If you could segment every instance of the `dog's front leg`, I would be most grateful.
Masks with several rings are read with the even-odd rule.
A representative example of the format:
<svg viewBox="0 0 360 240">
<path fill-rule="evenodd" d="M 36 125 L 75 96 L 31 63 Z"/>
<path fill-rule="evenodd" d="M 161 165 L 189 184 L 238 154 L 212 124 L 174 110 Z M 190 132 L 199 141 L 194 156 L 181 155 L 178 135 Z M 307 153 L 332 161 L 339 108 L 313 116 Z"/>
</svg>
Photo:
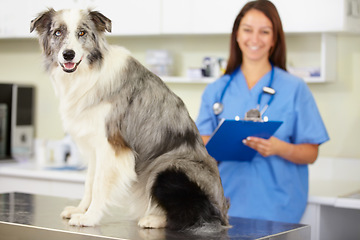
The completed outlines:
<svg viewBox="0 0 360 240">
<path fill-rule="evenodd" d="M 72 214 L 69 223 L 70 225 L 79 226 L 93 226 L 97 225 L 100 221 L 106 208 L 106 200 L 108 195 L 109 190 L 104 186 L 108 180 L 101 172 L 105 170 L 100 171 L 99 169 L 96 169 L 94 178 L 97 179 L 93 183 L 91 195 L 90 200 L 89 207 L 85 209 L 85 211 L 80 212 L 76 214 Z M 89 197 L 87 197 L 82 200 L 77 208 L 77 209 L 81 210 L 82 204 L 87 205 Z M 99 166 L 100 169 L 104 167 Z M 112 169 L 107 169 L 110 170 Z"/>
<path fill-rule="evenodd" d="M 108 206 L 111 205 L 119 204 L 120 199 L 129 193 L 129 188 L 136 179 L 136 174 L 134 168 L 135 162 L 133 153 L 129 150 L 122 151 L 121 153 L 116 153 L 108 144 L 105 148 L 97 147 L 96 166 L 92 191 L 92 196 L 90 206 L 84 214 L 73 214 L 69 222 L 70 225 L 79 226 L 94 226 L 99 224 Z"/>
<path fill-rule="evenodd" d="M 84 147 L 79 142 L 77 145 L 79 149 L 82 154 L 82 156 L 84 156 L 88 162 L 87 172 L 86 176 L 85 185 L 85 191 L 82 199 L 77 207 L 73 206 L 69 206 L 64 209 L 61 214 L 61 217 L 65 218 L 70 219 L 73 214 L 85 213 L 86 211 L 89 207 L 91 202 L 92 196 L 92 190 L 94 181 L 96 165 L 95 151 L 90 151 L 88 147 Z M 88 151 L 81 151 L 85 149 Z"/>
</svg>

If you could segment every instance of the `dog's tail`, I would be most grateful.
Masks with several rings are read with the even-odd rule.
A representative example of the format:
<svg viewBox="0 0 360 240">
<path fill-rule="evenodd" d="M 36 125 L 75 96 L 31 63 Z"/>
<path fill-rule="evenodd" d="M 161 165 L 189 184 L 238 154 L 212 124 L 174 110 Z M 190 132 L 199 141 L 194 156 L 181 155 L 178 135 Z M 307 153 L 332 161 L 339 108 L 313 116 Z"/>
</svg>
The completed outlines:
<svg viewBox="0 0 360 240">
<path fill-rule="evenodd" d="M 174 230 L 187 231 L 194 233 L 213 233 L 223 231 L 229 227 L 227 219 L 224 219 L 220 209 L 211 202 L 208 195 L 181 170 L 169 169 L 158 174 L 152 189 L 152 195 L 160 206 L 166 211 L 167 223 L 167 228 Z"/>
</svg>

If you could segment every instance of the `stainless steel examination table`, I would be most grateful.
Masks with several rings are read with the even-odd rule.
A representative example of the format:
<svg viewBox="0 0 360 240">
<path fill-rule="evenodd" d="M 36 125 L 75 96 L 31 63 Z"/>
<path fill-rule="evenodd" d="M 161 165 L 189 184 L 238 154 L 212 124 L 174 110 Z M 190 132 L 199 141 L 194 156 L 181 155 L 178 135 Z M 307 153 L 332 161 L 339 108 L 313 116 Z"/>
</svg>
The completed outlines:
<svg viewBox="0 0 360 240">
<path fill-rule="evenodd" d="M 93 227 L 73 227 L 68 225 L 66 220 L 60 218 L 60 213 L 65 206 L 70 205 L 75 205 L 80 201 L 71 199 L 19 193 L 6 193 L 0 195 L 0 239 L 9 240 L 18 240 L 23 239 L 30 240 L 34 239 L 39 240 L 45 239 L 48 240 L 59 239 L 63 240 L 92 239 L 118 239 L 141 240 L 182 239 L 242 239 L 246 240 L 257 239 L 278 239 L 305 240 L 310 239 L 310 227 L 298 224 L 291 224 L 259 220 L 236 218 L 230 218 L 231 228 L 221 233 L 202 236 L 186 235 L 188 234 L 162 229 L 142 229 L 137 226 L 136 222 L 130 221 L 120 221 L 113 217 L 109 217 L 101 226 Z"/>
</svg>

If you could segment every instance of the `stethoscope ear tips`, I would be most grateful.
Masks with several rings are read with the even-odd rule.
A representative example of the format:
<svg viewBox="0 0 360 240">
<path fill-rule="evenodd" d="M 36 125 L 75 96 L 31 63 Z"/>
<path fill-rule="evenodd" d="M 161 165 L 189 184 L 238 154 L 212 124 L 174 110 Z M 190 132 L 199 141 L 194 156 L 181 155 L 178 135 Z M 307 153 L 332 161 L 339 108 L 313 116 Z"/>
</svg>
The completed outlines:
<svg viewBox="0 0 360 240">
<path fill-rule="evenodd" d="M 223 104 L 219 102 L 217 102 L 213 104 L 213 111 L 215 115 L 217 115 L 221 114 L 224 108 Z"/>
</svg>

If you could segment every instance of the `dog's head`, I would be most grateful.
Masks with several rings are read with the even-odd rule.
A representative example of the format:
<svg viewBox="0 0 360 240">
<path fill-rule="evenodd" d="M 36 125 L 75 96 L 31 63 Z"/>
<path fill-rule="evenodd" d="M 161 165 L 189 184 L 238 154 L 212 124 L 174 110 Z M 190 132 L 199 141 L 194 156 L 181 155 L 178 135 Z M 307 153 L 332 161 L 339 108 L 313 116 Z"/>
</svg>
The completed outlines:
<svg viewBox="0 0 360 240">
<path fill-rule="evenodd" d="M 111 21 L 99 12 L 87 10 L 77 10 L 73 9 L 56 11 L 52 8 L 47 11 L 39 14 L 38 17 L 31 21 L 30 32 L 36 30 L 39 36 L 40 41 L 46 61 L 46 67 L 49 71 L 53 68 L 60 67 L 67 73 L 72 73 L 76 71 L 80 65 L 86 64 L 90 67 L 101 63 L 106 42 L 104 35 L 105 31 L 111 32 Z"/>
</svg>

